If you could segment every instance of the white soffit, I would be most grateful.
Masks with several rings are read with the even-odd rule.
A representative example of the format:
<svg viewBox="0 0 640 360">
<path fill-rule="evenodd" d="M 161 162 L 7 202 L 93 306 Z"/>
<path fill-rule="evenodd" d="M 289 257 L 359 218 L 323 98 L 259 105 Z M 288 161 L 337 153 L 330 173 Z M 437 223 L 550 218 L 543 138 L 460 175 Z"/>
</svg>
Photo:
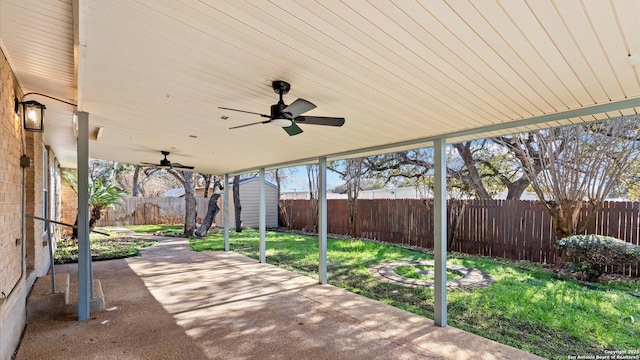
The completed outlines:
<svg viewBox="0 0 640 360">
<path fill-rule="evenodd" d="M 640 66 L 630 63 L 630 54 L 640 54 L 640 1 L 394 1 L 366 2 L 340 1 L 179 1 L 155 2 L 138 0 L 78 1 L 78 92 L 79 108 L 90 113 L 91 128 L 104 127 L 104 135 L 90 146 L 91 157 L 135 163 L 160 161 L 160 150 L 172 151 L 169 160 L 196 166 L 196 171 L 219 174 L 305 162 L 320 156 L 338 157 L 423 146 L 436 137 L 447 135 L 450 142 L 512 131 L 584 121 L 593 113 L 629 112 L 640 105 Z M 306 115 L 346 117 L 346 124 L 341 128 L 301 125 L 304 133 L 290 138 L 283 130 L 270 125 L 257 125 L 230 131 L 229 127 L 263 120 L 255 115 L 221 110 L 219 106 L 264 113 L 278 100 L 269 85 L 276 79 L 290 81 L 292 88 L 285 100 L 286 104 L 303 97 L 319 106 Z M 32 51 L 19 45 L 18 23 L 5 24 L 5 10 L 18 17 L 27 13 L 20 0 L 2 0 L 2 40 L 22 82 L 35 90 L 46 85 L 28 71 L 24 61 Z M 69 26 L 53 17 L 42 19 L 51 33 L 58 33 Z M 46 77 L 57 78 L 74 68 L 65 63 L 49 70 Z M 49 54 L 46 59 L 58 64 L 72 49 Z M 50 2 L 29 0 L 36 7 Z M 566 117 L 544 118 L 562 112 Z"/>
</svg>

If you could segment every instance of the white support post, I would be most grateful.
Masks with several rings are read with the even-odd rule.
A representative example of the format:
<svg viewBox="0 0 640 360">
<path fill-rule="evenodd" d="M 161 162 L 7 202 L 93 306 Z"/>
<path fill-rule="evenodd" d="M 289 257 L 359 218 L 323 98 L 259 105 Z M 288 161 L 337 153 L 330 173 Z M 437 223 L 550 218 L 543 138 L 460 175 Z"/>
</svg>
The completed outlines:
<svg viewBox="0 0 640 360">
<path fill-rule="evenodd" d="M 224 251 L 229 251 L 229 190 L 228 192 L 229 177 L 227 173 L 224 176 L 224 211 Z"/>
<path fill-rule="evenodd" d="M 435 277 L 434 281 L 435 285 L 434 294 L 434 322 L 436 326 L 443 327 L 447 326 L 446 280 L 447 237 L 446 184 L 446 138 L 439 138 L 434 141 L 434 248 L 434 273 Z"/>
<path fill-rule="evenodd" d="M 259 212 L 259 228 L 260 238 L 259 247 L 260 255 L 259 255 L 261 263 L 266 263 L 266 207 L 265 184 L 265 169 L 261 168 L 259 173 L 260 179 L 260 189 Z"/>
<path fill-rule="evenodd" d="M 319 267 L 318 271 L 319 275 L 319 284 L 327 284 L 327 198 L 326 194 L 327 190 L 327 164 L 326 157 L 321 157 L 319 160 L 319 170 L 318 174 L 319 178 L 318 185 L 318 231 L 319 243 L 318 247 L 319 251 Z"/>
<path fill-rule="evenodd" d="M 91 254 L 89 236 L 89 196 L 88 169 L 89 149 L 88 140 L 89 114 L 85 112 L 78 112 L 77 164 L 78 218 L 78 321 L 87 320 L 90 316 L 90 298 L 93 296 L 92 291 Z"/>
</svg>

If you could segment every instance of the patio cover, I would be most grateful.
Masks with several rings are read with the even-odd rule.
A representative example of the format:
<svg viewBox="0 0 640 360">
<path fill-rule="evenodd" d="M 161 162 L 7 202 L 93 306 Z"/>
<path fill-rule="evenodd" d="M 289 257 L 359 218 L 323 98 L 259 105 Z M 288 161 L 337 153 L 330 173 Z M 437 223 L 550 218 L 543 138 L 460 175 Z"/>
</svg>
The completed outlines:
<svg viewBox="0 0 640 360">
<path fill-rule="evenodd" d="M 597 1 L 302 1 L 182 1 L 0 0 L 0 44 L 25 92 L 38 92 L 78 104 L 77 110 L 90 113 L 90 139 L 94 139 L 98 127 L 104 127 L 101 138 L 91 142 L 90 157 L 134 163 L 160 161 L 160 150 L 171 150 L 170 161 L 196 166 L 194 171 L 216 174 L 233 173 L 318 160 L 319 155 L 334 158 L 429 145 L 434 138 L 445 134 L 450 142 L 636 113 L 640 103 L 640 37 L 640 2 L 633 0 Z M 346 117 L 346 124 L 341 128 L 301 125 L 305 133 L 291 137 L 273 125 L 259 125 L 233 130 L 227 128 L 260 120 L 256 115 L 219 110 L 219 106 L 264 113 L 278 100 L 269 85 L 278 78 L 292 83 L 286 104 L 301 97 L 318 105 L 308 115 Z M 45 139 L 54 149 L 63 167 L 75 167 L 76 146 L 71 106 L 37 95 L 27 97 L 46 104 Z"/>
</svg>

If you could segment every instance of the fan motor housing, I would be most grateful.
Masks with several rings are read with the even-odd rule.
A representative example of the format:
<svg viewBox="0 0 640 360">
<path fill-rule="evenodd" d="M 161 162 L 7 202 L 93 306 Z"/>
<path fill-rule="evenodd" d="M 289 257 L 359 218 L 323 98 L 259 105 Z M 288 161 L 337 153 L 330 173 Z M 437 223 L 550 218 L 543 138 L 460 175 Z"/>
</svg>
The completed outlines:
<svg viewBox="0 0 640 360">
<path fill-rule="evenodd" d="M 271 114 L 270 118 L 273 119 L 286 119 L 284 112 L 283 114 L 283 109 L 287 106 L 282 102 L 278 102 L 278 103 L 271 106 Z"/>
</svg>

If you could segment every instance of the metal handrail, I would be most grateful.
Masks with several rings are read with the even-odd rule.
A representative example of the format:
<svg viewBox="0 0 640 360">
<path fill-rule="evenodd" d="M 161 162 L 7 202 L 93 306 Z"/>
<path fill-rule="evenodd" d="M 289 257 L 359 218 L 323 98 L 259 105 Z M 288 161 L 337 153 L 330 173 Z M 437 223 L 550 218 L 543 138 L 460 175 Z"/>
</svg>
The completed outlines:
<svg viewBox="0 0 640 360">
<path fill-rule="evenodd" d="M 56 294 L 55 274 L 53 246 L 52 242 L 51 233 L 50 223 L 62 225 L 70 227 L 77 229 L 79 227 L 72 224 L 64 223 L 46 218 L 39 217 L 32 215 L 27 214 L 27 217 L 38 220 L 44 221 L 47 228 L 48 245 L 49 249 L 50 261 L 51 285 L 51 293 Z M 91 229 L 88 229 L 92 232 L 108 236 L 110 236 L 110 234 Z"/>
<path fill-rule="evenodd" d="M 70 227 L 77 229 L 78 229 L 78 226 L 76 225 L 65 223 L 60 222 L 53 220 L 45 218 L 38 217 L 33 215 L 27 215 L 27 217 L 39 220 L 46 221 L 53 223 Z M 94 232 L 103 235 L 110 236 L 110 234 L 95 230 L 91 229 L 90 228 L 90 232 Z"/>
</svg>

